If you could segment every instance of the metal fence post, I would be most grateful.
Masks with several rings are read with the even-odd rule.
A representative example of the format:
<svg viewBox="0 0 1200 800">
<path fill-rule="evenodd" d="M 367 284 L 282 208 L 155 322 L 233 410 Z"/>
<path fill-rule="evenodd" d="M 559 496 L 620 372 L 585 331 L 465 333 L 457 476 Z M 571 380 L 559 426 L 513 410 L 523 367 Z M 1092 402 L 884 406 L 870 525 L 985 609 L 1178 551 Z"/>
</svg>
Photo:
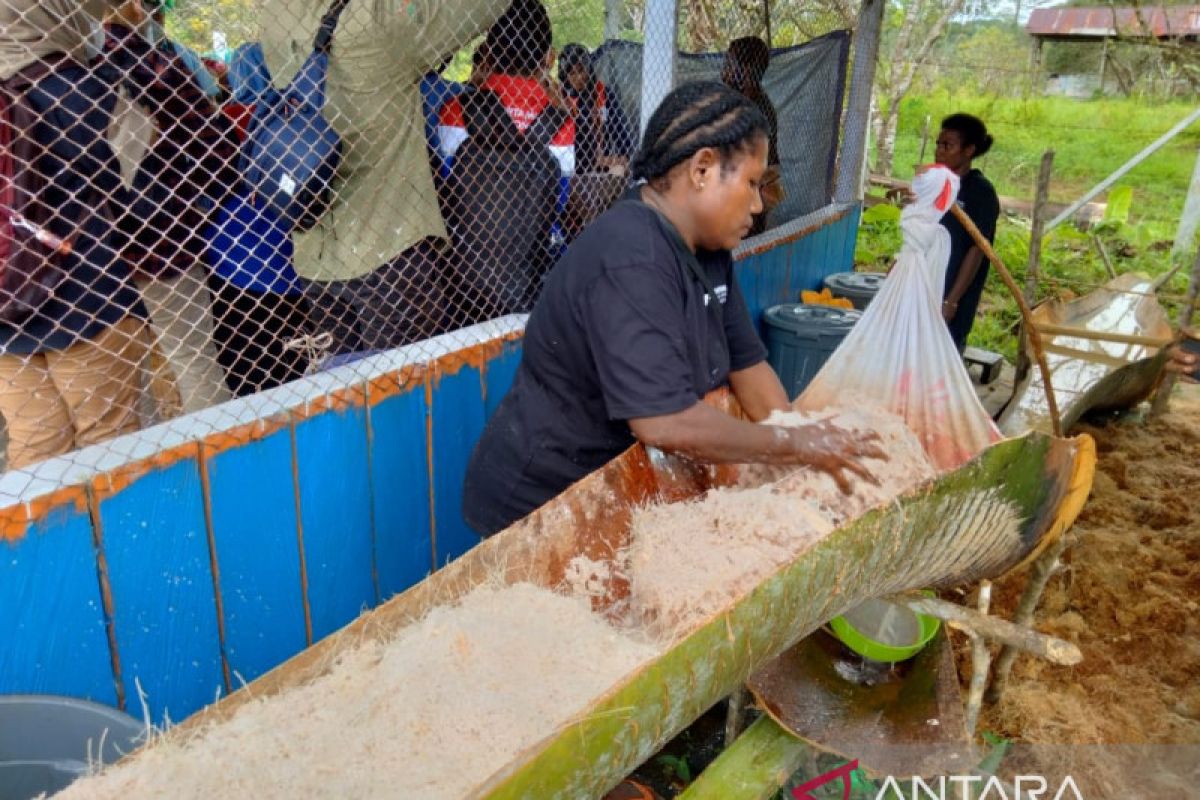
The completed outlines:
<svg viewBox="0 0 1200 800">
<path fill-rule="evenodd" d="M 641 111 L 640 130 L 644 134 L 651 117 L 661 102 L 674 87 L 678 31 L 678 6 L 676 0 L 647 0 L 645 15 L 645 41 L 643 56 Z"/>
<path fill-rule="evenodd" d="M 854 36 L 854 56 L 849 97 L 846 110 L 834 200 L 840 203 L 852 203 L 861 200 L 862 187 L 859 178 L 866 156 L 867 130 L 869 126 L 873 88 L 877 64 L 885 0 L 863 0 Z"/>
<path fill-rule="evenodd" d="M 1182 256 L 1191 250 L 1193 241 L 1200 221 L 1200 151 L 1198 153 L 1195 165 L 1183 211 L 1174 241 L 1172 252 L 1172 256 Z"/>
</svg>

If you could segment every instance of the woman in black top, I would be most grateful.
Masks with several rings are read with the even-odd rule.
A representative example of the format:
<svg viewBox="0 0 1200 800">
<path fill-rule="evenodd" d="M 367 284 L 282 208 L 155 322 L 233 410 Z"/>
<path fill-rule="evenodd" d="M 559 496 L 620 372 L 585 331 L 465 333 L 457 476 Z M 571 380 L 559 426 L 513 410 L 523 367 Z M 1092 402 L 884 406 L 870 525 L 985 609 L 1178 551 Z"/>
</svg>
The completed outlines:
<svg viewBox="0 0 1200 800">
<path fill-rule="evenodd" d="M 632 169 L 634 178 L 645 182 L 582 233 L 553 270 L 527 324 L 522 360 L 512 388 L 487 426 L 472 457 L 464 489 L 464 518 L 480 535 L 490 535 L 520 519 L 637 441 L 701 461 L 804 464 L 829 472 L 844 486 L 846 470 L 866 476 L 854 457 L 881 454 L 873 444 L 824 423 L 794 429 L 760 425 L 734 418 L 701 402 L 706 393 L 728 383 L 752 421 L 789 406 L 785 390 L 767 363 L 734 275 L 731 254 L 762 207 L 759 188 L 767 166 L 767 122 L 752 102 L 719 83 L 692 83 L 672 91 L 655 113 Z"/>
<path fill-rule="evenodd" d="M 943 119 L 936 145 L 936 160 L 954 171 L 962 179 L 957 202 L 989 242 L 993 242 L 1000 210 L 998 197 L 992 185 L 980 170 L 973 168 L 973 160 L 986 154 L 994 142 L 982 121 L 968 114 L 955 114 Z M 958 350 L 963 351 L 973 324 L 986 280 L 989 265 L 982 252 L 952 214 L 947 214 L 941 221 L 951 235 L 951 252 L 947 268 L 944 300 L 942 311 Z"/>
</svg>

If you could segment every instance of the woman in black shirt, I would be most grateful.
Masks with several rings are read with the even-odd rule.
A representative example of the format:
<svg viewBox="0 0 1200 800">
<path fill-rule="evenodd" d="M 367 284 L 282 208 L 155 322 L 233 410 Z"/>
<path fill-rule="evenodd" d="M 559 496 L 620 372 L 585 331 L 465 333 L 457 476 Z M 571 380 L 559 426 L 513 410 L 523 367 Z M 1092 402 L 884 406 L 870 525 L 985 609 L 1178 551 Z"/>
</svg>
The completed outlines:
<svg viewBox="0 0 1200 800">
<path fill-rule="evenodd" d="M 767 168 L 767 122 L 751 101 L 719 83 L 692 83 L 672 91 L 652 117 L 632 177 L 645 182 L 582 233 L 553 270 L 527 324 L 522 360 L 512 388 L 487 426 L 471 459 L 464 489 L 464 518 L 480 535 L 490 535 L 520 519 L 638 441 L 700 461 L 805 464 L 830 473 L 845 487 L 845 470 L 870 478 L 853 460 L 861 455 L 883 456 L 875 445 L 823 422 L 797 429 L 765 426 L 733 418 L 701 401 L 706 393 L 728 383 L 750 419 L 758 421 L 789 405 L 785 390 L 767 363 L 734 275 L 731 253 L 761 210 L 760 183 Z"/>
<path fill-rule="evenodd" d="M 1000 210 L 998 197 L 992 185 L 980 170 L 973 168 L 973 160 L 986 154 L 994 142 L 982 121 L 968 114 L 954 114 L 943 120 L 936 145 L 936 161 L 954 171 L 961 179 L 957 202 L 989 242 L 993 241 Z M 986 281 L 989 263 L 953 214 L 947 214 L 941 222 L 951 235 L 951 252 L 947 268 L 944 301 L 942 311 L 958 350 L 964 351 Z"/>
</svg>

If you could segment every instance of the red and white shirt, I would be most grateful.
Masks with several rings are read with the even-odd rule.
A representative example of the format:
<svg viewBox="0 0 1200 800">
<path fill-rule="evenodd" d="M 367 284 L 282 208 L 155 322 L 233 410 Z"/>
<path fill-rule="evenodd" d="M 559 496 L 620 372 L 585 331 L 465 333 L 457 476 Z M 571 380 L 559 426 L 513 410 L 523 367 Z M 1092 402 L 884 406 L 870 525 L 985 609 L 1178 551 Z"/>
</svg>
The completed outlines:
<svg viewBox="0 0 1200 800">
<path fill-rule="evenodd" d="M 538 80 L 534 78 L 503 75 L 491 75 L 481 88 L 495 92 L 517 128 L 524 133 L 550 104 L 550 98 Z M 453 158 L 457 150 L 468 137 L 460 100 L 456 97 L 446 102 L 440 111 L 438 128 L 441 156 L 448 161 Z M 568 177 L 575 173 L 575 123 L 573 118 L 568 118 L 551 141 L 549 149 L 558 162 L 563 176 Z"/>
</svg>

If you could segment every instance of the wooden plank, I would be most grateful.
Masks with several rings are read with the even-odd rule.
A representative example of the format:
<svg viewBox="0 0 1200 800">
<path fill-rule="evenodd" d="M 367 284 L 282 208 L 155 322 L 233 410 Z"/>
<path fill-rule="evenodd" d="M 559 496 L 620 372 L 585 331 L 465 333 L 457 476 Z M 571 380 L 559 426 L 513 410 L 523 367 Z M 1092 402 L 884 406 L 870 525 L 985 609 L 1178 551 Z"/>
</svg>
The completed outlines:
<svg viewBox="0 0 1200 800">
<path fill-rule="evenodd" d="M 432 404 L 432 465 L 434 524 L 436 540 L 436 563 L 439 568 L 462 555 L 480 542 L 480 538 L 464 521 L 461 508 L 463 483 L 471 453 L 484 428 L 485 414 L 480 367 L 472 363 L 461 362 L 456 372 L 435 374 L 431 378 Z"/>
<path fill-rule="evenodd" d="M 384 601 L 422 580 L 431 571 L 432 555 L 427 458 L 426 402 L 422 382 L 406 382 L 405 386 L 396 386 L 395 394 L 373 384 L 368 390 L 370 398 L 371 458 L 375 538 L 375 560 L 380 599 Z"/>
<path fill-rule="evenodd" d="M 112 592 L 114 633 L 120 658 L 122 684 L 127 707 L 136 717 L 140 714 L 139 685 L 154 723 L 182 719 L 214 700 L 224 689 L 215 595 L 195 445 L 184 450 L 156 455 L 157 468 L 144 471 L 145 465 L 137 465 L 138 473 L 129 478 L 114 473 L 97 479 L 96 512 Z"/>
<path fill-rule="evenodd" d="M 1037 329 L 1042 333 L 1053 337 L 1063 336 L 1094 341 L 1099 341 L 1146 346 L 1156 348 L 1168 347 L 1173 343 L 1173 339 L 1169 338 L 1090 329 L 1078 326 L 1046 323 L 1037 323 Z"/>
<path fill-rule="evenodd" d="M 330 399 L 330 407 L 294 421 L 296 449 L 296 479 L 299 485 L 303 550 L 314 641 L 319 640 L 356 618 L 364 610 L 377 602 L 373 571 L 371 484 L 368 466 L 365 390 L 358 386 Z"/>
<path fill-rule="evenodd" d="M 51 518 L 39 524 L 30 524 L 22 537 L 0 541 L 0 693 L 46 693 L 85 698 L 111 705 L 118 703 L 99 587 L 91 524 L 86 509 L 58 509 Z"/>
<path fill-rule="evenodd" d="M 514 339 L 502 343 L 500 352 L 486 361 L 483 374 L 484 382 L 484 405 L 486 418 L 490 418 L 511 387 L 521 360 L 523 349 L 522 339 Z"/>
<path fill-rule="evenodd" d="M 306 647 L 301 571 L 292 478 L 290 433 L 285 427 L 262 438 L 213 454 L 207 460 L 213 538 L 219 572 L 225 631 L 225 650 L 234 687 L 252 680 Z"/>
</svg>

